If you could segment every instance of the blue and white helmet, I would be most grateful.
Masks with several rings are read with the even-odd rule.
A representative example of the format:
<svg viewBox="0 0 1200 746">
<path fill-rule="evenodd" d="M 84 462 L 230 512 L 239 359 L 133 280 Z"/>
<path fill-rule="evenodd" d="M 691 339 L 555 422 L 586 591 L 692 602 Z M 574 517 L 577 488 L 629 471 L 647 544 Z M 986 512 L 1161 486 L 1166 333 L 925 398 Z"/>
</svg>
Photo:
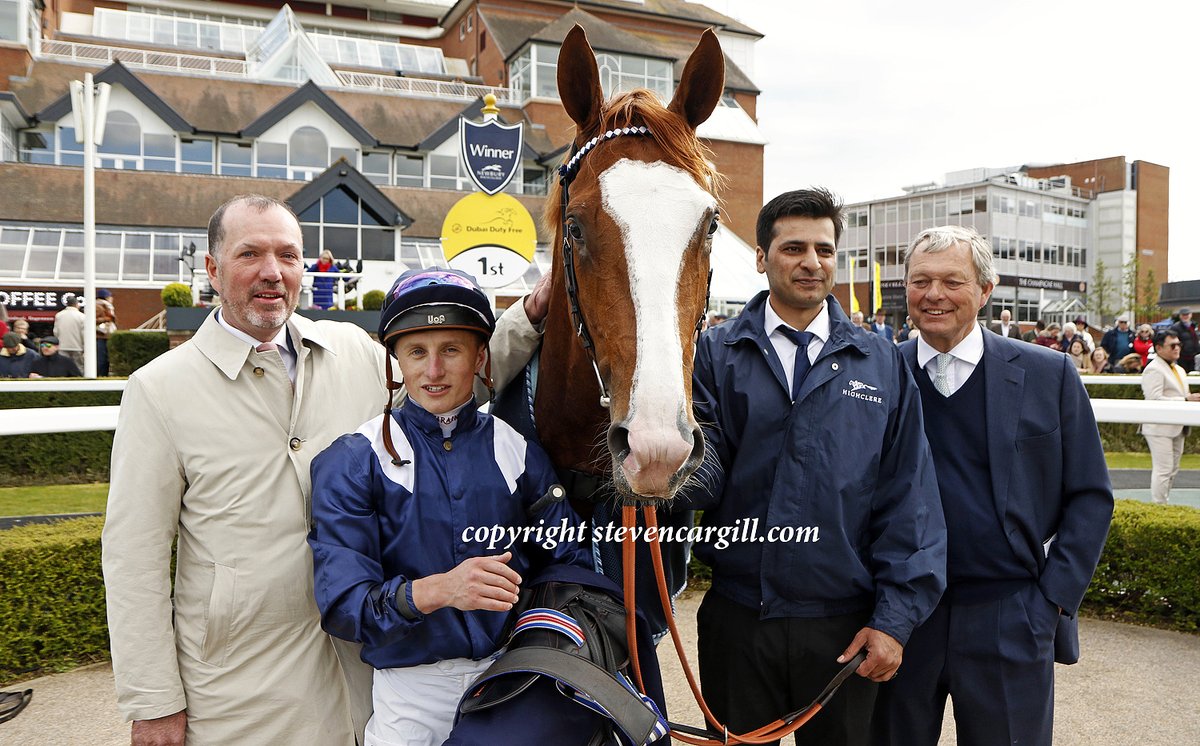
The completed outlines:
<svg viewBox="0 0 1200 746">
<path fill-rule="evenodd" d="M 429 268 L 408 271 L 399 276 L 387 294 L 382 308 L 378 333 L 379 341 L 387 347 L 398 336 L 406 333 L 436 329 L 466 329 L 481 334 L 485 342 L 492 336 L 496 323 L 489 300 L 470 275 L 454 269 Z"/>
</svg>

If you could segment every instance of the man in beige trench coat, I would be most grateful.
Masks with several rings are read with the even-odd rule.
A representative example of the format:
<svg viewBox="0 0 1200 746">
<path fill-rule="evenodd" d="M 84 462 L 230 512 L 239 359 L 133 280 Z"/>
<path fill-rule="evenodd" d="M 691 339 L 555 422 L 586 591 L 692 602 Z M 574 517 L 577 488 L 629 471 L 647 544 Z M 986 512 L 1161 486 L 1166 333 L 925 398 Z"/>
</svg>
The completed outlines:
<svg viewBox="0 0 1200 746">
<path fill-rule="evenodd" d="M 114 445 L 103 552 L 109 626 L 119 709 L 133 724 L 133 744 L 353 744 L 369 715 L 371 673 L 349 643 L 339 647 L 322 631 L 314 599 L 311 553 L 306 543 L 310 509 L 310 460 L 335 439 L 380 412 L 384 403 L 383 348 L 353 324 L 310 321 L 294 314 L 303 270 L 301 228 L 290 209 L 273 199 L 255 196 L 235 198 L 218 209 L 210 223 L 206 269 L 223 302 L 190 340 L 131 375 L 124 393 Z M 493 342 L 495 379 L 502 385 L 530 358 L 538 337 L 528 316 L 545 316 L 545 285 L 501 316 Z M 169 573 L 172 542 L 178 537 L 178 556 L 173 595 Z"/>
</svg>

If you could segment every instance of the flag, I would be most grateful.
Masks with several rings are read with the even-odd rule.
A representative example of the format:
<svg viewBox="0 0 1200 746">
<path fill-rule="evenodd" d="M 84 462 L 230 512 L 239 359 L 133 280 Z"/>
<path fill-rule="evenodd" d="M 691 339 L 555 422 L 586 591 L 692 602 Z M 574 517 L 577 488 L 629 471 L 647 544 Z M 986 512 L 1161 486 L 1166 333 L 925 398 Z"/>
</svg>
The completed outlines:
<svg viewBox="0 0 1200 746">
<path fill-rule="evenodd" d="M 850 267 L 849 300 L 850 313 L 852 314 L 860 311 L 860 306 L 856 294 L 856 290 L 853 276 L 854 268 Z"/>
<path fill-rule="evenodd" d="M 880 263 L 876 261 L 874 265 L 873 296 L 873 309 L 876 310 L 883 307 L 883 301 L 881 283 L 881 267 Z"/>
</svg>

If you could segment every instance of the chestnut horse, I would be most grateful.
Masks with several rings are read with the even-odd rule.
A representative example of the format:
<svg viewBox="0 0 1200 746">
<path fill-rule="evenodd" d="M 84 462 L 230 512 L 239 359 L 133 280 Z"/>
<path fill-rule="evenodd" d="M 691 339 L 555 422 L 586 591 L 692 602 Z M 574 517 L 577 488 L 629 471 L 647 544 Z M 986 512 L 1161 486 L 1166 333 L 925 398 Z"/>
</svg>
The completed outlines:
<svg viewBox="0 0 1200 746">
<path fill-rule="evenodd" d="M 691 410 L 691 379 L 697 322 L 706 311 L 711 237 L 717 226 L 716 175 L 694 131 L 714 110 L 723 91 L 724 61 L 716 35 L 706 30 L 686 65 L 672 102 L 664 108 L 653 93 L 642 88 L 604 101 L 596 59 L 581 27 L 575 25 L 563 42 L 558 61 L 558 89 L 566 112 L 578 126 L 571 156 L 547 199 L 547 223 L 556 226 L 550 300 L 533 409 L 538 437 L 561 472 L 611 476 L 611 484 L 624 499 L 670 500 L 702 461 L 704 441 Z"/>
</svg>

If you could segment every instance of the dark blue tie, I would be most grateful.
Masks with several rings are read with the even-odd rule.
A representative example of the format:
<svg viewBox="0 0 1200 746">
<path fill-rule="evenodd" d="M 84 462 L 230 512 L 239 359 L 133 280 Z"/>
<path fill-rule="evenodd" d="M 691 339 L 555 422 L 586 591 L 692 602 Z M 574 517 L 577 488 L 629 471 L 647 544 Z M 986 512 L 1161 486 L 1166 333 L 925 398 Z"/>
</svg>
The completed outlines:
<svg viewBox="0 0 1200 746">
<path fill-rule="evenodd" d="M 814 335 L 810 332 L 801 332 L 782 324 L 777 327 L 777 330 L 797 345 L 792 382 L 792 401 L 798 399 L 802 383 L 810 368 L 810 363 L 807 348 Z"/>
</svg>

